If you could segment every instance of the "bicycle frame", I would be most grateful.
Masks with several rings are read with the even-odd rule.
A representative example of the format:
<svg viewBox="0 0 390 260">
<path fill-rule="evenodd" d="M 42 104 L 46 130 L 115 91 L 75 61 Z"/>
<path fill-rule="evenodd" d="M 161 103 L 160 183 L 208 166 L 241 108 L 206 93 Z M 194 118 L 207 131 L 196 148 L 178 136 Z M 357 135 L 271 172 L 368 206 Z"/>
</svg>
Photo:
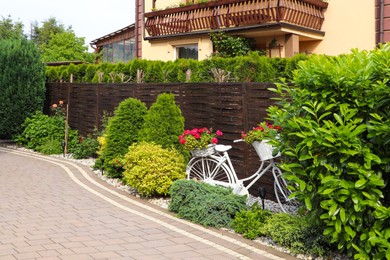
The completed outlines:
<svg viewBox="0 0 390 260">
<path fill-rule="evenodd" d="M 261 160 L 261 165 L 255 173 L 248 177 L 243 179 L 238 179 L 237 175 L 234 169 L 234 168 L 227 151 L 224 151 L 222 156 L 220 155 L 212 155 L 208 156 L 210 157 L 218 161 L 219 161 L 217 168 L 218 166 L 218 168 L 222 166 L 222 164 L 225 164 L 227 169 L 230 171 L 229 173 L 235 184 L 238 184 L 243 186 L 247 189 L 248 189 L 254 185 L 270 168 L 275 166 L 273 159 L 269 159 L 270 163 L 264 168 L 265 162 Z M 248 185 L 244 186 L 243 182 L 250 181 L 248 180 L 252 180 Z M 274 177 L 276 177 L 274 171 L 273 172 Z"/>
</svg>

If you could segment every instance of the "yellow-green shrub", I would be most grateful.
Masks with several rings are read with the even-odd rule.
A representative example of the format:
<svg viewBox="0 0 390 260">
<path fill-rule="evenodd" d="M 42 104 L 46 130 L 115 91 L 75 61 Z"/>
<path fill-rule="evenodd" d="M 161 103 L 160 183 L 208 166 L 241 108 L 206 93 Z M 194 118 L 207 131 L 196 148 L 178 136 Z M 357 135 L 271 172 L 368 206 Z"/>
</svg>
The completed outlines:
<svg viewBox="0 0 390 260">
<path fill-rule="evenodd" d="M 125 160 L 124 165 L 125 169 L 124 174 L 124 181 L 139 192 L 141 196 L 149 197 L 153 195 L 167 195 L 172 184 L 176 180 L 185 178 L 185 165 L 183 156 L 174 149 L 164 149 L 159 145 L 143 142 L 142 143 L 130 145 L 128 153 L 125 156 Z"/>
</svg>

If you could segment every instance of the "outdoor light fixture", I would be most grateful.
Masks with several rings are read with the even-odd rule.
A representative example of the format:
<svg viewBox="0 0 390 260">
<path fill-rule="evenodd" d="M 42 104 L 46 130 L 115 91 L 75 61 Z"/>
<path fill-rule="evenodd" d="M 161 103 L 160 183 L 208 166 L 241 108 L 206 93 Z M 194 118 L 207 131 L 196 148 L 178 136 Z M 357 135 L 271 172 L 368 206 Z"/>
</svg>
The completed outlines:
<svg viewBox="0 0 390 260">
<path fill-rule="evenodd" d="M 262 202 L 262 207 L 264 211 L 265 205 L 265 201 L 266 191 L 265 187 L 260 186 L 258 191 L 259 193 L 259 197 L 261 198 Z"/>
</svg>

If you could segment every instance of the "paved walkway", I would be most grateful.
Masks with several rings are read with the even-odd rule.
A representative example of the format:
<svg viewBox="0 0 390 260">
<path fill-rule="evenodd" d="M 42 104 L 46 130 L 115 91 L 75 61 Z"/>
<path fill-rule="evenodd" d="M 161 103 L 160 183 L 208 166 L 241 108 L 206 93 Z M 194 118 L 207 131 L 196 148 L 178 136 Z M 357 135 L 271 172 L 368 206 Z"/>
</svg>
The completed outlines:
<svg viewBox="0 0 390 260">
<path fill-rule="evenodd" d="M 170 212 L 129 195 L 110 186 L 98 178 L 87 167 L 68 161 L 0 147 L 0 259 L 124 259 L 269 259 L 296 259 L 288 255 L 225 231 L 205 228 L 177 218 Z"/>
</svg>

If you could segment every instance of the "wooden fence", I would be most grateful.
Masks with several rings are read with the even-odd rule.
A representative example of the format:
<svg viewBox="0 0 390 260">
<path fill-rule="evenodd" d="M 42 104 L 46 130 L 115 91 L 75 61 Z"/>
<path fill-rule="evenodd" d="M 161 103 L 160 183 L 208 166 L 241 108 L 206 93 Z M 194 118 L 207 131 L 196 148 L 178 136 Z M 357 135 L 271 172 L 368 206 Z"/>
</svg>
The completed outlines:
<svg viewBox="0 0 390 260">
<path fill-rule="evenodd" d="M 208 127 L 221 130 L 224 134 L 219 143 L 232 145 L 233 149 L 229 153 L 231 157 L 239 178 L 250 176 L 259 166 L 258 157 L 251 146 L 241 142 L 233 144 L 233 140 L 240 138 L 241 131 L 247 131 L 260 122 L 265 120 L 267 107 L 275 103 L 271 98 L 276 95 L 266 89 L 275 86 L 271 83 L 195 83 L 141 84 L 132 83 L 124 84 L 82 84 L 60 83 L 48 83 L 45 111 L 49 111 L 50 105 L 62 100 L 65 104 L 69 104 L 69 123 L 72 128 L 78 130 L 81 135 L 92 133 L 95 127 L 100 128 L 103 111 L 112 112 L 122 100 L 132 97 L 139 99 L 150 107 L 160 93 L 166 92 L 174 94 L 176 102 L 180 107 L 185 120 L 186 129 L 198 127 Z M 271 196 L 273 179 L 270 173 L 261 180 L 261 185 L 267 187 L 267 193 Z M 257 195 L 258 186 L 252 189 L 251 193 Z"/>
</svg>

